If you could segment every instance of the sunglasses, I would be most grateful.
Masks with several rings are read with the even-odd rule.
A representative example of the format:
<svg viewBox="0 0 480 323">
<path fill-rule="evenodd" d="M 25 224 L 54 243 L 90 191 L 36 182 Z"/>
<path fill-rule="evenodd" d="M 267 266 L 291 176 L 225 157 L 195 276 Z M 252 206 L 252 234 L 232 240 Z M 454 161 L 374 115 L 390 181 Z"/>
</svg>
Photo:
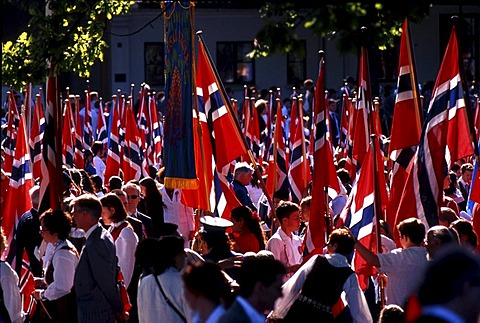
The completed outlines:
<svg viewBox="0 0 480 323">
<path fill-rule="evenodd" d="M 127 199 L 137 199 L 139 196 L 140 195 L 127 195 Z"/>
</svg>

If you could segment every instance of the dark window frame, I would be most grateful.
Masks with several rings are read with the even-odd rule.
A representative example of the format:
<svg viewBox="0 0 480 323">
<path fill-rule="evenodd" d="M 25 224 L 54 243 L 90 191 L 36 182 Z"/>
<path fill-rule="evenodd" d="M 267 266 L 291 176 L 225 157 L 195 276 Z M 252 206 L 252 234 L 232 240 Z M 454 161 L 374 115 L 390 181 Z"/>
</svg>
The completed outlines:
<svg viewBox="0 0 480 323">
<path fill-rule="evenodd" d="M 249 41 L 218 41 L 216 44 L 216 64 L 221 79 L 224 84 L 235 85 L 242 85 L 244 84 L 251 85 L 255 84 L 255 60 L 246 56 L 247 53 L 253 50 L 253 42 Z M 246 64 L 242 67 L 247 68 L 249 75 L 246 79 L 241 77 L 239 71 L 242 66 L 241 64 Z M 242 48 L 247 47 L 246 50 Z"/>
<path fill-rule="evenodd" d="M 165 86 L 165 49 L 164 42 L 144 42 L 144 78 L 146 83 L 151 86 Z M 160 55 L 154 55 L 155 50 L 157 50 L 160 49 Z"/>
</svg>

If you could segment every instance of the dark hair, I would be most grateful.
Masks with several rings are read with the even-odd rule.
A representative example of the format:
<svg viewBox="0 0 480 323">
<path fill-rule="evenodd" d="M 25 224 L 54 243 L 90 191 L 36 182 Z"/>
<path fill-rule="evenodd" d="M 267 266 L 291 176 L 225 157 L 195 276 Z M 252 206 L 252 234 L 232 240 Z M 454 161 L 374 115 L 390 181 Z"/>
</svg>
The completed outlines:
<svg viewBox="0 0 480 323">
<path fill-rule="evenodd" d="M 74 199 L 72 203 L 75 208 L 77 212 L 81 212 L 85 211 L 86 212 L 92 217 L 98 220 L 101 216 L 102 212 L 102 205 L 99 199 L 95 196 L 91 194 L 84 194 Z"/>
<path fill-rule="evenodd" d="M 295 203 L 288 201 L 283 201 L 281 202 L 280 202 L 276 210 L 276 215 L 278 219 L 279 222 L 281 223 L 283 219 L 289 217 L 292 213 L 296 211 L 300 211 L 300 207 Z"/>
<path fill-rule="evenodd" d="M 152 257 L 152 255 L 156 255 L 158 248 L 159 243 L 157 238 L 148 237 L 139 241 L 137 247 L 135 251 L 135 262 L 136 266 L 140 267 L 145 275 L 152 273 L 152 268 L 155 262 L 155 257 Z"/>
<path fill-rule="evenodd" d="M 403 309 L 399 306 L 395 304 L 391 304 L 387 305 L 381 310 L 378 323 L 403 323 L 404 321 L 405 314 Z"/>
<path fill-rule="evenodd" d="M 237 221 L 243 219 L 244 223 L 250 232 L 254 234 L 257 239 L 259 243 L 260 250 L 265 249 L 265 236 L 260 223 L 258 216 L 254 215 L 252 211 L 249 207 L 245 206 L 238 206 L 231 211 L 231 217 Z"/>
<path fill-rule="evenodd" d="M 477 247 L 478 239 L 477 235 L 474 231 L 473 228 L 472 223 L 465 219 L 461 218 L 454 221 L 451 225 L 457 232 L 459 236 L 460 240 L 461 243 L 462 241 L 462 237 L 466 237 L 466 241 L 469 245 L 475 249 Z"/>
<path fill-rule="evenodd" d="M 109 193 L 100 198 L 103 207 L 112 208 L 114 209 L 114 211 L 111 218 L 112 222 L 117 223 L 126 219 L 128 215 L 123 203 L 117 195 L 113 193 Z"/>
<path fill-rule="evenodd" d="M 462 163 L 461 169 L 461 173 L 463 174 L 468 171 L 472 171 L 473 173 L 473 165 L 470 163 L 464 163 L 463 165 Z"/>
<path fill-rule="evenodd" d="M 185 287 L 194 294 L 198 294 L 202 295 L 209 300 L 218 305 L 222 302 L 224 298 L 229 297 L 231 293 L 229 284 L 219 265 L 215 263 L 207 261 L 198 261 L 193 263 L 188 264 L 182 275 Z"/>
<path fill-rule="evenodd" d="M 43 223 L 44 229 L 48 230 L 52 234 L 58 234 L 58 239 L 62 240 L 66 240 L 69 236 L 72 225 L 72 220 L 71 216 L 61 210 L 55 210 L 49 209 L 39 216 L 39 220 Z"/>
<path fill-rule="evenodd" d="M 109 183 L 109 187 L 110 191 L 116 189 L 121 189 L 123 184 L 123 180 L 118 176 L 111 176 L 108 183 Z"/>
<path fill-rule="evenodd" d="M 402 221 L 397 225 L 397 229 L 399 230 L 400 234 L 409 238 L 414 245 L 420 245 L 424 241 L 425 237 L 425 226 L 419 219 L 411 217 Z"/>
<path fill-rule="evenodd" d="M 349 230 L 341 228 L 333 230 L 329 237 L 328 245 L 338 244 L 337 245 L 335 252 L 336 253 L 343 255 L 347 257 L 353 252 L 355 243 L 355 239 L 352 235 Z"/>
<path fill-rule="evenodd" d="M 385 234 L 385 236 L 393 240 L 394 240 L 393 233 L 391 228 L 388 222 L 385 221 L 381 219 L 379 221 L 380 227 L 384 230 Z"/>
<path fill-rule="evenodd" d="M 452 246 L 447 248 L 442 252 L 428 265 L 423 277 L 423 281 L 420 286 L 418 294 L 418 299 L 421 305 L 439 305 L 444 304 L 454 299 L 462 294 L 467 283 L 471 286 L 480 286 L 480 262 L 478 256 L 465 248 Z"/>
<path fill-rule="evenodd" d="M 95 193 L 95 190 L 94 185 L 88 174 L 84 169 L 80 169 L 79 171 L 81 175 L 81 179 L 82 189 L 87 192 L 91 193 Z"/>
<path fill-rule="evenodd" d="M 449 226 L 452 223 L 456 220 L 458 219 L 458 218 L 454 210 L 448 207 L 441 207 L 441 210 L 439 216 L 439 221 L 446 222 L 447 222 Z"/>
<path fill-rule="evenodd" d="M 256 284 L 260 282 L 267 287 L 271 286 L 276 280 L 278 275 L 284 275 L 286 272 L 286 268 L 280 261 L 266 257 L 247 257 L 244 261 L 239 271 L 238 282 L 240 286 L 239 294 L 245 298 L 251 296 Z"/>
<path fill-rule="evenodd" d="M 163 236 L 158 240 L 157 251 L 154 257 L 153 264 L 153 271 L 154 275 L 159 275 L 164 272 L 170 267 L 175 267 L 175 257 L 181 253 L 185 253 L 184 246 L 184 242 L 183 238 L 176 236 Z"/>
<path fill-rule="evenodd" d="M 312 197 L 311 196 L 307 196 L 303 198 L 300 202 L 300 207 L 305 206 L 309 208 L 310 208 L 311 202 Z"/>
<path fill-rule="evenodd" d="M 90 176 L 90 179 L 93 184 L 96 191 L 97 192 L 103 192 L 103 184 L 102 179 L 99 175 L 95 174 Z"/>
</svg>

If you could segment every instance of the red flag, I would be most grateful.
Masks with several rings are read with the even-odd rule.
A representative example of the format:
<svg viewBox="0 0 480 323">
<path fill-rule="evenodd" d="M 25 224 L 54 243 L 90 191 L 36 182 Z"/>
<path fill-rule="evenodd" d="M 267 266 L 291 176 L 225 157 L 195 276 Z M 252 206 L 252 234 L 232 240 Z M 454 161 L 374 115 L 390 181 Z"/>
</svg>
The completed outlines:
<svg viewBox="0 0 480 323">
<path fill-rule="evenodd" d="M 398 67 L 399 73 L 397 84 L 398 92 L 396 97 L 389 149 L 389 155 L 392 162 L 392 171 L 390 195 L 387 210 L 387 221 L 392 228 L 395 228 L 395 220 L 396 214 L 407 178 L 407 168 L 415 153 L 416 148 L 420 140 L 421 128 L 420 108 L 418 94 L 418 85 L 415 75 L 415 71 L 409 26 L 406 18 L 402 27 L 402 35 L 400 43 L 400 50 Z M 404 130 L 409 128 L 409 132 Z"/>
<path fill-rule="evenodd" d="M 205 105 L 205 111 L 207 115 L 212 122 L 213 127 L 214 145 L 214 152 L 217 169 L 221 169 L 232 161 L 242 156 L 247 154 L 246 148 L 237 126 L 236 126 L 234 117 L 226 106 L 230 102 L 225 102 L 220 91 L 220 83 L 216 78 L 212 68 L 212 64 L 207 57 L 206 50 L 202 41 L 199 42 L 198 57 L 197 80 L 197 87 L 201 87 Z"/>
<path fill-rule="evenodd" d="M 80 98 L 77 94 L 75 97 L 75 108 L 76 112 L 75 125 L 75 142 L 74 159 L 75 167 L 78 169 L 82 169 L 85 167 L 84 156 L 84 149 L 83 126 L 82 121 L 79 114 L 80 106 Z"/>
<path fill-rule="evenodd" d="M 157 166 L 161 164 L 162 142 L 162 138 L 160 128 L 160 124 L 158 120 L 157 110 L 156 106 L 156 102 L 153 95 L 149 97 L 148 123 L 149 129 L 150 142 L 147 148 L 147 154 L 149 162 L 153 165 Z"/>
<path fill-rule="evenodd" d="M 291 160 L 288 175 L 290 185 L 292 201 L 298 204 L 303 197 L 304 197 L 310 181 L 310 168 L 305 145 L 305 140 L 303 118 L 303 109 L 298 109 L 298 123 L 294 133 L 290 133 L 291 143 Z M 291 119 L 290 123 L 297 121 Z M 298 108 L 296 104 L 294 108 Z"/>
<path fill-rule="evenodd" d="M 378 252 L 375 232 L 374 227 L 377 222 L 376 217 L 379 211 L 375 212 L 375 205 L 374 201 L 378 199 L 381 211 L 385 210 L 387 203 L 387 196 L 385 178 L 383 174 L 384 170 L 378 140 L 375 140 L 375 148 L 377 165 L 374 164 L 373 145 L 369 145 L 369 149 L 360 172 L 358 180 L 354 186 L 347 202 L 346 206 L 342 212 L 341 217 L 347 227 L 348 226 L 356 238 L 365 246 L 375 253 Z M 353 261 L 354 269 L 357 274 L 360 286 L 363 290 L 367 290 L 369 277 L 375 273 L 375 269 L 370 265 L 360 256 L 355 252 Z M 379 183 L 373 182 L 375 178 Z M 376 169 L 377 173 L 373 173 Z"/>
<path fill-rule="evenodd" d="M 123 163 L 122 167 L 124 175 L 124 181 L 127 182 L 133 179 L 138 180 L 142 177 L 142 166 L 143 154 L 141 150 L 141 140 L 139 134 L 138 128 L 137 128 L 133 112 L 128 103 L 125 111 L 126 117 L 125 130 L 126 128 L 125 137 L 125 149 L 123 155 Z"/>
<path fill-rule="evenodd" d="M 361 167 L 367 151 L 369 143 L 369 136 L 368 115 L 371 110 L 371 98 L 370 81 L 368 67 L 368 57 L 366 49 L 362 47 L 359 65 L 359 86 L 354 113 L 353 124 L 353 146 L 352 155 L 354 163 L 357 167 Z"/>
<path fill-rule="evenodd" d="M 110 137 L 108 143 L 108 149 L 106 163 L 106 167 L 104 176 L 105 180 L 105 183 L 108 183 L 111 176 L 118 176 L 120 171 L 121 165 L 121 147 L 119 139 L 120 120 L 119 107 L 119 98 L 114 95 L 113 98 L 115 105 L 111 108 L 110 112 L 112 123 L 111 121 Z"/>
<path fill-rule="evenodd" d="M 417 153 L 409 167 L 407 183 L 397 213 L 395 224 L 401 221 L 406 217 L 418 217 L 428 227 L 438 224 L 438 217 L 440 205 L 443 200 L 443 183 L 447 170 L 451 168 L 452 163 L 462 158 L 473 154 L 473 148 L 472 141 L 466 120 L 465 101 L 461 78 L 459 72 L 459 55 L 455 27 L 453 27 L 450 38 L 434 88 Z"/>
<path fill-rule="evenodd" d="M 14 157 L 17 137 L 17 129 L 19 121 L 19 115 L 14 96 L 13 89 L 7 93 L 8 99 L 7 129 L 6 136 L 4 144 L 5 158 L 3 167 L 6 172 L 10 173 L 12 170 L 12 165 Z"/>
<path fill-rule="evenodd" d="M 325 190 L 330 188 L 339 193 L 340 189 L 335 167 L 333 161 L 332 147 L 330 142 L 327 138 L 327 120 L 328 112 L 327 112 L 324 98 L 325 94 L 325 64 L 322 57 L 319 66 L 319 72 L 315 87 L 314 112 L 315 131 L 314 154 L 314 165 L 312 186 L 312 197 L 310 209 L 310 218 L 304 244 L 309 252 L 311 253 L 324 247 L 326 240 L 326 216 L 328 211 Z"/>
<path fill-rule="evenodd" d="M 42 146 L 45 127 L 45 120 L 43 111 L 43 107 L 41 101 L 40 94 L 36 94 L 36 100 L 34 110 L 34 117 L 31 130 L 29 142 L 30 150 L 32 165 L 32 173 L 34 179 L 38 179 L 42 176 L 41 171 L 41 163 L 43 147 Z"/>
<path fill-rule="evenodd" d="M 73 141 L 74 131 L 72 114 L 70 100 L 66 98 L 65 104 L 63 120 L 62 139 L 62 152 L 63 164 L 64 164 L 71 168 L 74 166 L 74 146 Z"/>
</svg>

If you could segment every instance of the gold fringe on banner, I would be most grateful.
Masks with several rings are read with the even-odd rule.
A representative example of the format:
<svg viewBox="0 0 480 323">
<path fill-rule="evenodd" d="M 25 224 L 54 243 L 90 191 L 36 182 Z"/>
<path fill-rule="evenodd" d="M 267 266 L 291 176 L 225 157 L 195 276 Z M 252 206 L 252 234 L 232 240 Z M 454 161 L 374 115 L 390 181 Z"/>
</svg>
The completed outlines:
<svg viewBox="0 0 480 323">
<path fill-rule="evenodd" d="M 175 188 L 186 189 L 197 189 L 198 187 L 198 179 L 189 179 L 181 178 L 169 177 L 165 177 L 164 182 L 165 187 L 171 189 Z"/>
</svg>

